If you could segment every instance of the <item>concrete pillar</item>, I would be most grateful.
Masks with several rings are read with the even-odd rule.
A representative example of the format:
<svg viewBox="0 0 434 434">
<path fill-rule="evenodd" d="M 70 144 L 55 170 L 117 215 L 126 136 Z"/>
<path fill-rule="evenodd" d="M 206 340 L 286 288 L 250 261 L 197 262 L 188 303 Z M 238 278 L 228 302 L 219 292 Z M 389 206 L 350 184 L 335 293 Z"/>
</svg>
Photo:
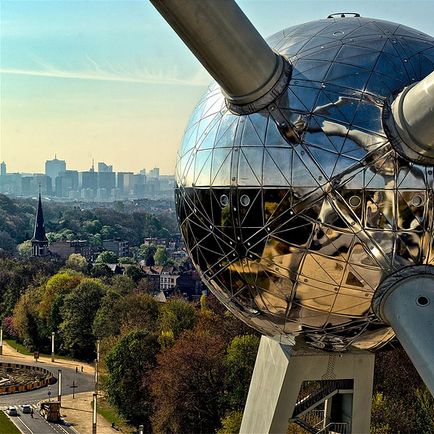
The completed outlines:
<svg viewBox="0 0 434 434">
<path fill-rule="evenodd" d="M 328 353 L 308 349 L 295 351 L 292 347 L 280 343 L 267 337 L 263 336 L 261 340 L 244 412 L 240 433 L 286 433 L 289 421 L 292 416 L 299 392 L 303 381 L 314 380 L 353 379 L 354 383 L 354 390 L 351 410 L 352 414 L 352 433 L 369 433 L 374 363 L 374 355 L 368 352 Z"/>
</svg>

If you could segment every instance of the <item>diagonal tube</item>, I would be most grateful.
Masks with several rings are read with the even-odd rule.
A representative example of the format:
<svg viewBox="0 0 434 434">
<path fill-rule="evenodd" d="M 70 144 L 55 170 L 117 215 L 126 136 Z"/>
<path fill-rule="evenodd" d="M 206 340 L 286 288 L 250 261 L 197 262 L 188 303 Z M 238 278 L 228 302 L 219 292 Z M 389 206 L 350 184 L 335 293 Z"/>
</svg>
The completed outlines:
<svg viewBox="0 0 434 434">
<path fill-rule="evenodd" d="M 286 87 L 289 80 L 290 68 L 288 62 L 273 51 L 234 1 L 228 0 L 151 0 L 151 2 L 213 77 L 220 85 L 230 106 L 244 107 L 247 112 L 257 111 L 271 103 Z"/>
<path fill-rule="evenodd" d="M 394 128 L 399 137 L 393 141 L 398 151 L 411 160 L 424 164 L 434 165 L 434 72 L 422 80 L 414 85 L 405 88 L 396 98 L 393 102 L 391 107 L 391 111 L 394 123 Z"/>
</svg>

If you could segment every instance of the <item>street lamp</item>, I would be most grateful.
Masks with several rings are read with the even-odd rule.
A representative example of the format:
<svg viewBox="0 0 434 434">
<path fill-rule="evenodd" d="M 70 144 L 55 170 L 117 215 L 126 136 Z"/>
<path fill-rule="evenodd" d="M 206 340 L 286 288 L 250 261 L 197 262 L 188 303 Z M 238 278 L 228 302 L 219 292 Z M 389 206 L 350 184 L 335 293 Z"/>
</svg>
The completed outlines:
<svg viewBox="0 0 434 434">
<path fill-rule="evenodd" d="M 93 415 L 92 430 L 92 434 L 96 434 L 97 432 L 97 394 L 95 393 L 93 393 Z"/>
<path fill-rule="evenodd" d="M 59 403 L 61 403 L 62 391 L 62 371 L 60 368 L 58 371 L 58 399 Z"/>
<path fill-rule="evenodd" d="M 54 362 L 55 343 L 55 334 L 53 331 L 51 334 L 51 362 Z"/>
<path fill-rule="evenodd" d="M 3 353 L 3 330 L 1 326 L 0 328 L 0 355 L 4 354 Z"/>
</svg>

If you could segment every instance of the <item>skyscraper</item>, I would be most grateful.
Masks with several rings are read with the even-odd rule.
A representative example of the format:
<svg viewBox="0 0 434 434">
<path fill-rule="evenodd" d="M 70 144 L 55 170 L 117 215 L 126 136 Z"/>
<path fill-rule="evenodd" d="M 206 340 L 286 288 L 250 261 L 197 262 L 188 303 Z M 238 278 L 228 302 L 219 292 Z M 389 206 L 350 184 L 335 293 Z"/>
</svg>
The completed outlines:
<svg viewBox="0 0 434 434">
<path fill-rule="evenodd" d="M 6 164 L 4 161 L 0 164 L 0 175 L 2 176 L 6 175 L 7 171 Z"/>
<path fill-rule="evenodd" d="M 65 172 L 66 168 L 66 161 L 57 159 L 57 155 L 53 160 L 47 160 L 45 163 L 45 174 L 51 178 L 52 182 L 52 187 L 55 187 L 55 180 L 57 176 L 58 176 L 60 172 Z"/>
<path fill-rule="evenodd" d="M 113 167 L 112 165 L 108 165 L 103 162 L 98 162 L 98 172 L 113 172 Z"/>
</svg>

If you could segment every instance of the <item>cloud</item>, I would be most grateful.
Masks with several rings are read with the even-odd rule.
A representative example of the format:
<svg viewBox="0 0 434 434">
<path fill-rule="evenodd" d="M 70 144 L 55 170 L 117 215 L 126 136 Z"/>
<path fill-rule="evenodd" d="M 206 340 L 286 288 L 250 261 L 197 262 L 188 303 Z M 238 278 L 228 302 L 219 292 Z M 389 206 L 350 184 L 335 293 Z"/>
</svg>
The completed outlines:
<svg viewBox="0 0 434 434">
<path fill-rule="evenodd" d="M 150 71 L 146 69 L 137 69 L 132 73 L 125 68 L 121 70 L 116 70 L 110 66 L 104 68 L 88 56 L 87 58 L 87 68 L 74 70 L 57 68 L 42 62 L 38 62 L 38 67 L 32 68 L 0 67 L 0 74 L 66 79 L 105 81 L 148 84 L 159 85 L 166 85 L 202 87 L 208 85 L 210 81 L 209 75 L 203 70 L 197 70 L 194 74 L 189 77 L 180 77 L 175 67 L 172 71 L 167 72 L 157 71 Z"/>
</svg>

